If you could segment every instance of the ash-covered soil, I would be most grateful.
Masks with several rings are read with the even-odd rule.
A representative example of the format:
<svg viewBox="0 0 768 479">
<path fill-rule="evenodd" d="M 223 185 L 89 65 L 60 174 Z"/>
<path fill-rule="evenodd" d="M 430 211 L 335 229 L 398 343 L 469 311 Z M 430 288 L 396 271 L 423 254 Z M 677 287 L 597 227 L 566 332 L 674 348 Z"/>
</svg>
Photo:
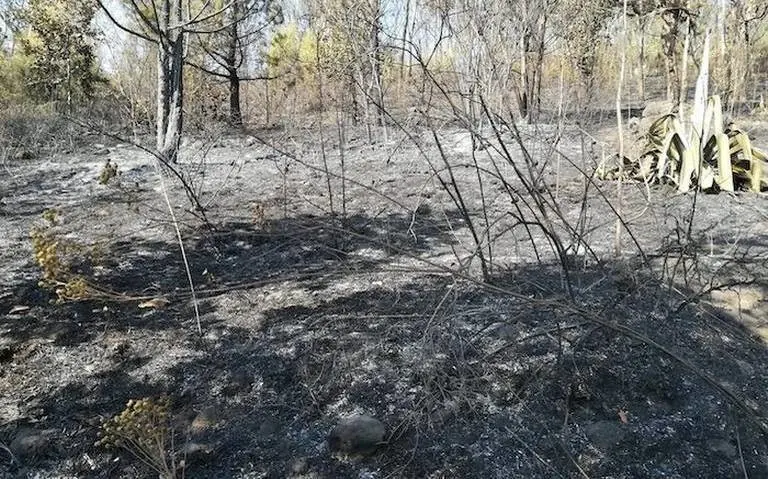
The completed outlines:
<svg viewBox="0 0 768 479">
<path fill-rule="evenodd" d="M 102 421 L 121 412 L 129 399 L 169 396 L 173 430 L 187 478 L 554 478 L 558 477 L 681 478 L 768 477 L 768 386 L 767 315 L 768 208 L 762 195 L 676 195 L 670 188 L 588 183 L 576 168 L 592 173 L 599 157 L 590 138 L 569 130 L 552 150 L 558 132 L 536 130 L 529 145 L 559 213 L 535 214 L 513 167 L 524 165 L 519 149 L 507 138 L 516 165 L 498 162 L 504 181 L 485 176 L 480 187 L 474 163 L 491 172 L 493 148 L 473 153 L 469 136 L 454 130 L 440 136 L 463 201 L 483 237 L 486 211 L 495 247 L 488 253 L 491 283 L 484 285 L 467 221 L 435 175 L 451 179 L 429 132 L 412 131 L 412 139 L 395 134 L 370 146 L 359 133 L 340 149 L 332 133 L 275 131 L 186 146 L 179 169 L 200 197 L 209 226 L 191 208 L 177 179 L 160 176 L 150 157 L 135 147 L 113 143 L 6 164 L 1 184 L 0 395 L 0 477 L 155 478 L 158 474 L 124 451 L 96 446 Z M 57 210 L 58 223 L 49 231 L 63 244 L 72 245 L 68 267 L 98 289 L 87 300 L 57 302 L 55 293 L 39 287 L 40 268 L 34 263 L 29 233 L 49 208 Z M 387 426 L 386 441 L 369 457 L 331 454 L 325 438 L 341 419 L 359 413 L 373 415 Z M 175 209 L 198 300 L 200 334 L 182 256 L 162 192 L 164 184 Z M 563 239 L 567 276 L 540 226 L 545 223 Z M 625 232 L 616 255 L 614 208 L 622 212 L 632 234 Z M 105 186 L 97 180 L 108 157 L 122 172 Z"/>
</svg>

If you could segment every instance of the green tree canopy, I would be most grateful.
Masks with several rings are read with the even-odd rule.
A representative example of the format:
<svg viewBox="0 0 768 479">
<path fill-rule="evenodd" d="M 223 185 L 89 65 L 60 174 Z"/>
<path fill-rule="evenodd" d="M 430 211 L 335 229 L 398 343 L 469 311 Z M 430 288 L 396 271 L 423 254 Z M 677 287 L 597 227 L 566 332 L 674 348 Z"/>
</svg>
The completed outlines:
<svg viewBox="0 0 768 479">
<path fill-rule="evenodd" d="M 68 106 L 91 97 L 96 82 L 100 81 L 95 59 L 95 43 L 96 33 L 92 25 L 97 6 L 95 2 L 84 0 L 29 0 L 27 4 L 18 11 L 19 24 L 22 29 L 17 33 L 22 55 L 27 56 L 29 60 L 29 67 L 25 73 L 26 90 L 33 99 L 40 101 L 56 101 L 63 102 Z"/>
</svg>

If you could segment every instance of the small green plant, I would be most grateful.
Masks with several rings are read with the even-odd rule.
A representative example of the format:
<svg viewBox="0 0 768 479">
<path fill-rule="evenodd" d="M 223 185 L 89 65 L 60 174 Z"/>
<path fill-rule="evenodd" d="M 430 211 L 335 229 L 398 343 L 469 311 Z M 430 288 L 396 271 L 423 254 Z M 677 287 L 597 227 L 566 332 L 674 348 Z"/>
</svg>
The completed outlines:
<svg viewBox="0 0 768 479">
<path fill-rule="evenodd" d="M 173 431 L 170 420 L 170 400 L 166 395 L 157 399 L 146 398 L 128 401 L 125 409 L 118 415 L 108 420 L 102 424 L 100 437 L 95 446 L 100 446 L 120 448 L 129 452 L 157 473 L 164 479 L 174 479 L 183 475 L 183 467 L 179 467 L 175 459 L 173 448 Z"/>
<path fill-rule="evenodd" d="M 119 175 L 119 171 L 118 167 L 116 163 L 112 163 L 108 158 L 106 162 L 99 174 L 98 180 L 100 184 L 105 185 L 109 184 L 110 181 L 115 178 Z"/>
<path fill-rule="evenodd" d="M 95 257 L 95 251 L 70 240 L 63 239 L 57 228 L 59 224 L 59 211 L 55 209 L 47 209 L 42 215 L 43 223 L 32 227 L 30 234 L 34 258 L 41 270 L 42 277 L 38 285 L 55 291 L 59 301 L 88 299 L 93 296 L 94 290 L 83 276 L 73 273 L 70 266 L 70 261 L 73 257 L 86 258 L 91 258 Z"/>
<path fill-rule="evenodd" d="M 42 272 L 42 283 L 54 282 L 61 277 L 63 269 L 60 253 L 59 243 L 53 230 L 58 223 L 58 211 L 54 209 L 48 209 L 41 215 L 44 221 L 44 225 L 38 225 L 33 227 L 30 233 L 33 249 L 34 257 Z"/>
</svg>

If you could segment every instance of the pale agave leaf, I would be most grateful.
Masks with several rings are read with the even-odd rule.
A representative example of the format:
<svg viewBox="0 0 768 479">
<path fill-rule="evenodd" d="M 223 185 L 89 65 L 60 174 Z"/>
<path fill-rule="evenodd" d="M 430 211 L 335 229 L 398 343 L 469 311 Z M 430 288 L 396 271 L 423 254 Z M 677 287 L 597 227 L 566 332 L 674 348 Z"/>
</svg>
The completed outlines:
<svg viewBox="0 0 768 479">
<path fill-rule="evenodd" d="M 718 167 L 718 176 L 716 180 L 721 190 L 733 193 L 734 189 L 733 175 L 729 145 L 729 138 L 723 133 L 719 133 L 717 137 Z"/>
<path fill-rule="evenodd" d="M 672 114 L 668 114 L 658 119 L 652 123 L 646 136 L 649 143 L 655 143 L 659 141 L 665 137 L 668 133 L 670 126 L 670 121 L 676 117 Z"/>
<path fill-rule="evenodd" d="M 709 138 L 706 144 L 702 150 L 702 159 L 705 164 L 717 164 L 717 152 L 719 147 L 718 140 L 718 136 L 713 136 Z M 728 143 L 726 143 L 727 151 L 731 151 L 730 150 Z"/>
<path fill-rule="evenodd" d="M 752 156 L 757 159 L 761 161 L 765 162 L 768 158 L 765 153 L 761 150 L 753 146 L 752 149 Z"/>
<path fill-rule="evenodd" d="M 699 137 L 703 134 L 704 119 L 706 108 L 708 95 L 709 73 L 709 60 L 710 40 L 709 33 L 705 37 L 701 64 L 695 90 L 694 102 L 691 117 L 691 129 L 689 138 L 694 135 Z"/>
<path fill-rule="evenodd" d="M 737 155 L 740 151 L 742 158 L 751 165 L 748 175 L 750 182 L 750 191 L 755 192 L 760 192 L 762 179 L 762 162 L 754 157 L 752 151 L 751 142 L 748 136 L 744 133 L 739 132 L 731 138 L 731 142 L 736 142 L 739 147 L 735 150 Z M 732 149 L 730 154 L 734 155 L 734 150 Z"/>
<path fill-rule="evenodd" d="M 713 105 L 712 106 L 714 116 L 712 120 L 712 127 L 711 131 L 713 136 L 717 136 L 724 133 L 723 113 L 722 108 L 722 103 L 719 95 L 713 95 L 710 99 Z"/>
<path fill-rule="evenodd" d="M 765 170 L 763 162 L 758 160 L 753 157 L 751 163 L 751 168 L 750 173 L 751 179 L 751 186 L 750 184 L 751 191 L 759 193 L 761 190 L 762 184 L 768 184 L 764 175 Z"/>
<path fill-rule="evenodd" d="M 687 148 L 683 151 L 678 182 L 678 191 L 683 192 L 689 192 L 692 178 L 699 166 L 699 155 L 691 148 Z"/>
</svg>

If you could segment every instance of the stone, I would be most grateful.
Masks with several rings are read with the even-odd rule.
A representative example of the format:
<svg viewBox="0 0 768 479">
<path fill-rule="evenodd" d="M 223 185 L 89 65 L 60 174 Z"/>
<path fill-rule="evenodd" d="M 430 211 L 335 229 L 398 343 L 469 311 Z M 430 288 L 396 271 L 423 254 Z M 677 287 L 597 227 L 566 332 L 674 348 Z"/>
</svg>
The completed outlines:
<svg viewBox="0 0 768 479">
<path fill-rule="evenodd" d="M 626 434 L 625 427 L 617 421 L 604 420 L 588 424 L 583 427 L 585 433 L 589 440 L 599 449 L 603 450 L 608 449 L 617 445 L 623 440 Z"/>
<path fill-rule="evenodd" d="M 21 458 L 41 455 L 50 443 L 49 439 L 52 431 L 48 430 L 44 431 L 40 431 L 29 428 L 22 428 L 17 433 L 9 446 L 10 451 L 17 457 Z"/>
<path fill-rule="evenodd" d="M 8 346 L 2 346 L 4 347 L 0 347 L 0 363 L 12 361 L 15 352 L 14 349 Z"/>
<path fill-rule="evenodd" d="M 191 458 L 202 456 L 207 456 L 214 452 L 214 448 L 211 444 L 189 441 L 184 444 L 181 451 L 186 457 Z"/>
<path fill-rule="evenodd" d="M 711 439 L 707 441 L 707 445 L 712 451 L 716 453 L 732 459 L 736 458 L 738 455 L 738 451 L 736 447 L 729 441 L 724 439 Z"/>
<path fill-rule="evenodd" d="M 190 426 L 190 431 L 193 435 L 200 434 L 215 428 L 221 420 L 218 409 L 214 407 L 207 407 L 198 413 L 193 420 Z"/>
<path fill-rule="evenodd" d="M 240 393 L 248 392 L 252 388 L 253 378 L 246 370 L 238 370 L 229 374 L 228 383 L 222 388 L 222 394 L 227 397 L 233 397 Z"/>
<path fill-rule="evenodd" d="M 373 453 L 378 446 L 385 441 L 386 428 L 382 422 L 371 416 L 367 415 L 355 415 L 344 419 L 329 433 L 327 440 L 328 446 L 331 451 L 344 454 L 361 455 L 367 455 Z"/>
<path fill-rule="evenodd" d="M 306 474 L 309 469 L 307 458 L 303 457 L 299 457 L 294 459 L 289 463 L 288 472 L 295 475 L 301 475 Z"/>
</svg>

